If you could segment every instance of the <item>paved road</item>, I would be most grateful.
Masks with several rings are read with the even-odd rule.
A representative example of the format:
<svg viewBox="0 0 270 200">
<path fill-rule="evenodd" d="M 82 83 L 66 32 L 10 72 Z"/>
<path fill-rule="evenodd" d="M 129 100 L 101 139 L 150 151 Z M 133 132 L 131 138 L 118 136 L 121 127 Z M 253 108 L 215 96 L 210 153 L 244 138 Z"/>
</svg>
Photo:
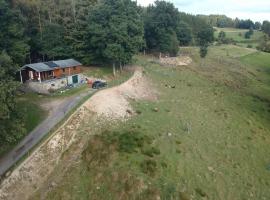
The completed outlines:
<svg viewBox="0 0 270 200">
<path fill-rule="evenodd" d="M 0 176 L 2 175 L 10 168 L 19 160 L 47 134 L 51 129 L 65 117 L 67 113 L 79 103 L 82 98 L 94 92 L 92 91 L 94 90 L 89 90 L 76 96 L 70 97 L 64 100 L 60 105 L 56 107 L 50 112 L 48 117 L 31 132 L 12 150 L 0 159 Z"/>
</svg>

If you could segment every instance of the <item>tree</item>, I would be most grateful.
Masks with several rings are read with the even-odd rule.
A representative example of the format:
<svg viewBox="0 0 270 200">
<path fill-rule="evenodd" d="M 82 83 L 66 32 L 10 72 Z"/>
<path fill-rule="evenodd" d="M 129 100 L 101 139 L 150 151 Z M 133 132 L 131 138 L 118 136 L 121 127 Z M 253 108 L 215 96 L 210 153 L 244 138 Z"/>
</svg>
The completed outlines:
<svg viewBox="0 0 270 200">
<path fill-rule="evenodd" d="M 270 35 L 270 22 L 268 21 L 264 21 L 262 27 L 262 31 L 267 34 L 268 34 L 269 37 Z"/>
<path fill-rule="evenodd" d="M 192 40 L 192 36 L 191 27 L 186 23 L 182 21 L 180 21 L 176 28 L 177 39 L 178 39 L 180 47 L 181 46 L 186 46 L 190 44 Z"/>
<path fill-rule="evenodd" d="M 250 28 L 249 31 L 248 30 L 245 34 L 245 38 L 247 39 L 250 39 L 251 37 L 254 33 L 253 28 Z"/>
<path fill-rule="evenodd" d="M 218 35 L 218 41 L 221 45 L 222 44 L 226 43 L 226 33 L 224 31 L 220 31 Z"/>
<path fill-rule="evenodd" d="M 266 35 L 264 35 L 260 40 L 260 42 L 257 48 L 259 49 L 257 50 L 259 50 L 270 53 L 270 36 Z"/>
<path fill-rule="evenodd" d="M 263 25 L 259 22 L 255 22 L 254 27 L 255 30 L 260 30 L 262 26 Z"/>
<path fill-rule="evenodd" d="M 23 122 L 23 116 L 21 112 L 17 107 L 16 96 L 16 92 L 18 85 L 18 83 L 14 81 L 11 75 L 14 74 L 13 64 L 11 59 L 5 51 L 0 53 L 0 82 L 0 145 L 7 144 L 11 144 L 21 138 L 25 133 Z"/>
<path fill-rule="evenodd" d="M 5 50 L 9 55 L 15 64 L 20 64 L 20 65 L 24 63 L 26 57 L 29 52 L 28 38 L 25 35 L 25 20 L 22 16 L 19 10 L 15 9 L 11 9 L 11 5 L 8 2 L 10 1 L 0 0 L 0 25 L 1 29 L 0 36 L 0 50 Z"/>
<path fill-rule="evenodd" d="M 203 58 L 205 58 L 207 54 L 208 51 L 207 50 L 208 46 L 213 42 L 214 38 L 214 31 L 212 27 L 206 26 L 205 28 L 198 32 L 197 37 L 197 41 L 200 47 L 200 56 Z"/>
<path fill-rule="evenodd" d="M 92 7 L 96 2 L 96 0 L 34 0 L 36 1 L 28 0 L 16 0 L 14 4 L 14 8 L 21 10 L 22 13 L 27 22 L 25 26 L 27 35 L 30 39 L 29 43 L 31 47 L 30 51 L 29 62 L 35 62 L 60 58 L 74 57 L 80 60 L 88 55 L 83 51 L 85 43 L 84 35 L 85 35 L 87 24 L 87 17 Z M 47 43 L 52 39 L 52 43 Z"/>
<path fill-rule="evenodd" d="M 64 58 L 68 56 L 70 57 L 71 55 L 72 50 L 71 50 L 70 46 L 67 45 L 67 41 L 65 39 L 65 31 L 64 27 L 58 24 L 49 23 L 44 26 L 44 29 L 42 35 L 42 40 L 40 40 L 40 44 L 41 48 L 40 53 L 41 51 L 42 55 L 46 56 L 48 60 L 60 59 Z"/>
<path fill-rule="evenodd" d="M 214 31 L 212 27 L 208 26 L 205 27 L 201 30 L 198 32 L 197 37 L 197 41 L 200 46 L 207 46 L 214 41 Z"/>
<path fill-rule="evenodd" d="M 163 53 L 170 53 L 170 55 L 175 56 L 177 55 L 179 48 L 178 44 L 179 42 L 177 38 L 176 33 L 174 31 L 170 32 L 169 31 L 167 32 L 163 31 L 165 32 L 160 32 L 159 37 L 163 39 L 160 39 L 160 45 L 159 43 L 160 51 Z"/>
<path fill-rule="evenodd" d="M 236 28 L 244 29 L 248 29 L 256 27 L 255 26 L 255 25 L 253 21 L 249 19 L 247 20 L 238 20 L 237 18 Z"/>
<path fill-rule="evenodd" d="M 205 58 L 208 52 L 208 48 L 207 50 L 208 46 L 204 45 L 200 47 L 200 56 L 201 58 Z"/>
<path fill-rule="evenodd" d="M 121 67 L 123 63 L 124 64 L 129 62 L 134 54 L 138 52 L 142 47 L 144 42 L 143 37 L 143 23 L 136 3 L 130 0 L 103 0 L 92 9 L 88 19 L 87 33 L 85 34 L 86 41 L 84 50 L 86 55 L 88 53 L 89 57 L 84 59 L 85 62 L 91 62 L 91 59 L 102 62 L 106 61 L 112 63 L 114 67 L 117 62 Z"/>
<path fill-rule="evenodd" d="M 164 53 L 168 53 L 172 55 L 176 55 L 176 47 L 179 43 L 177 36 L 181 37 L 181 27 L 179 26 L 180 18 L 179 13 L 172 3 L 167 2 L 163 1 L 155 1 L 155 5 L 151 5 L 147 7 L 146 12 L 144 17 L 146 46 L 150 50 L 158 51 Z M 177 29 L 179 30 L 178 35 L 177 34 Z"/>
</svg>

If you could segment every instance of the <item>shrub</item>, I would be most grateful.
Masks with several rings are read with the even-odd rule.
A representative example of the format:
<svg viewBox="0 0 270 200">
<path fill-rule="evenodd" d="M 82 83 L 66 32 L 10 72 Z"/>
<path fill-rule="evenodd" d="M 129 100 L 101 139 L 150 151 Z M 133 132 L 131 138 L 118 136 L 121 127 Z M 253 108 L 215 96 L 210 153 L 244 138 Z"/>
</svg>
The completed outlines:
<svg viewBox="0 0 270 200">
<path fill-rule="evenodd" d="M 246 32 L 245 35 L 245 39 L 250 39 L 251 35 L 250 32 Z"/>
<path fill-rule="evenodd" d="M 160 150 L 159 149 L 155 147 L 150 147 L 152 148 L 149 148 L 142 150 L 142 153 L 150 157 L 154 157 L 154 155 L 159 155 L 160 154 Z"/>
<path fill-rule="evenodd" d="M 118 139 L 118 143 L 119 151 L 124 152 L 131 153 L 135 152 L 136 149 L 140 147 L 143 147 L 144 142 L 144 138 L 141 133 L 135 132 L 126 132 L 120 135 L 119 135 Z"/>
<path fill-rule="evenodd" d="M 157 168 L 157 164 L 155 160 L 152 160 L 149 159 L 145 160 L 142 162 L 140 166 L 141 166 L 141 168 L 142 172 L 151 176 L 153 176 L 156 172 Z"/>
<path fill-rule="evenodd" d="M 147 144 L 151 144 L 152 140 L 153 139 L 148 136 L 143 134 L 140 131 L 134 130 L 130 131 L 126 131 L 120 134 L 119 133 L 115 133 L 114 136 L 116 139 L 118 147 L 118 151 L 123 152 L 130 153 L 137 152 L 138 149 L 143 149 L 144 145 Z"/>
</svg>

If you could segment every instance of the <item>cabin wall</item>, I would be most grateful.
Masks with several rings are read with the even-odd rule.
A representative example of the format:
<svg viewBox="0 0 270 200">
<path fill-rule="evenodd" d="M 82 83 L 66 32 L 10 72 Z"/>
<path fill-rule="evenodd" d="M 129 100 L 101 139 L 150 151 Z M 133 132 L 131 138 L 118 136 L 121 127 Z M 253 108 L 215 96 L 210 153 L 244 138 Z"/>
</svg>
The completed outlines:
<svg viewBox="0 0 270 200">
<path fill-rule="evenodd" d="M 81 73 L 81 69 L 80 66 L 75 66 L 77 67 L 72 67 L 57 69 L 54 70 L 54 75 L 57 79 L 58 78 L 65 76 L 73 75 Z"/>
</svg>

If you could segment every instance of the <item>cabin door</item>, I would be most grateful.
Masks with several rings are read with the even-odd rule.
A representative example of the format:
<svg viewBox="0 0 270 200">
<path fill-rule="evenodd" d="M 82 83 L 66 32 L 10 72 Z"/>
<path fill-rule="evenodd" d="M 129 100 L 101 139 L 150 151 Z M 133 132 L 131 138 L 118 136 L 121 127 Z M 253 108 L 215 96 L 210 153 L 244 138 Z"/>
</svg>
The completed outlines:
<svg viewBox="0 0 270 200">
<path fill-rule="evenodd" d="M 74 75 L 76 76 L 72 76 L 72 80 L 73 84 L 77 84 L 78 82 L 78 75 Z"/>
</svg>

